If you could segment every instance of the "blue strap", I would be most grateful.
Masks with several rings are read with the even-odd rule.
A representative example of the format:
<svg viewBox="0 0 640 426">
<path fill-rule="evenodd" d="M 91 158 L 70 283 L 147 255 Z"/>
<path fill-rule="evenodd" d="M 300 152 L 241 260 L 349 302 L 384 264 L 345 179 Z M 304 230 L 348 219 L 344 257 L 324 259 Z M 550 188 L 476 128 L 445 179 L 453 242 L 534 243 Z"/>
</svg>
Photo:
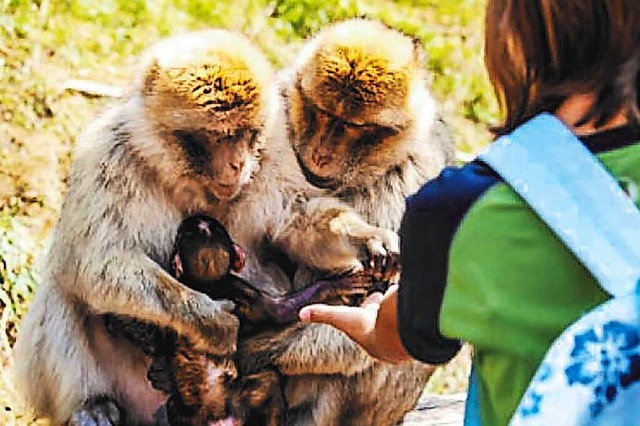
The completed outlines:
<svg viewBox="0 0 640 426">
<path fill-rule="evenodd" d="M 481 418 L 479 404 L 479 380 L 475 366 L 472 363 L 472 366 L 469 377 L 469 381 L 466 404 L 465 403 L 464 426 L 481 426 Z"/>
<path fill-rule="evenodd" d="M 640 277 L 640 214 L 634 204 L 621 189 L 614 179 L 599 162 L 559 119 L 545 113 L 535 117 L 508 135 L 500 138 L 479 158 L 495 170 L 538 214 L 592 274 L 602 287 L 614 297 L 638 291 L 638 281 Z"/>
</svg>

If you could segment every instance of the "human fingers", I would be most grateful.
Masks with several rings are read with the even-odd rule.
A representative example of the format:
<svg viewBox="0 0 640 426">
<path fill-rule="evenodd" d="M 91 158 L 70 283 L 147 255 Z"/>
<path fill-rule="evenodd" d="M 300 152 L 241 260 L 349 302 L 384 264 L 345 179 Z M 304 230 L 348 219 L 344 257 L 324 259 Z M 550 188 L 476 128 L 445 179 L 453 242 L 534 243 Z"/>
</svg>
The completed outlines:
<svg viewBox="0 0 640 426">
<path fill-rule="evenodd" d="M 380 292 L 375 292 L 367 296 L 367 297 L 364 301 L 361 306 L 362 308 L 371 309 L 377 310 L 384 297 L 384 295 Z"/>
<path fill-rule="evenodd" d="M 369 337 L 368 335 L 374 327 L 377 310 L 373 310 L 361 307 L 339 306 L 317 304 L 307 306 L 300 311 L 300 318 L 302 321 L 328 324 L 344 332 L 360 344 L 364 344 Z"/>
</svg>

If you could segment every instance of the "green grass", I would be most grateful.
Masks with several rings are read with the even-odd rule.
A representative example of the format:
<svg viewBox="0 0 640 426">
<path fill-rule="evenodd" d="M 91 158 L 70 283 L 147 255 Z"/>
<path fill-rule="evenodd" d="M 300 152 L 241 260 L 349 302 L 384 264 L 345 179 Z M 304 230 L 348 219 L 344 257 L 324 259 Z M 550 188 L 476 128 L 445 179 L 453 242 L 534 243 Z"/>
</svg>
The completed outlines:
<svg viewBox="0 0 640 426">
<path fill-rule="evenodd" d="M 11 362 L 9 347 L 14 342 L 16 328 L 28 305 L 38 281 L 34 266 L 57 215 L 64 192 L 74 138 L 84 124 L 108 100 L 87 97 L 63 88 L 68 79 L 85 79 L 122 86 L 131 78 L 139 52 L 157 39 L 177 32 L 218 26 L 245 33 L 261 47 L 278 68 L 288 64 L 305 38 L 330 22 L 349 17 L 366 16 L 378 19 L 420 39 L 427 53 L 426 67 L 430 72 L 432 89 L 453 129 L 459 152 L 471 154 L 488 141 L 487 124 L 496 119 L 496 106 L 482 64 L 482 17 L 485 0 L 298 0 L 214 0 L 114 0 L 0 0 L 0 365 L 7 366 Z M 457 376 L 466 364 L 440 374 L 430 387 L 436 391 L 456 391 L 462 381 Z M 0 385 L 0 403 L 8 404 L 10 383 L 4 368 Z M 0 405 L 0 424 L 13 424 L 16 420 L 12 413 L 3 412 Z"/>
</svg>

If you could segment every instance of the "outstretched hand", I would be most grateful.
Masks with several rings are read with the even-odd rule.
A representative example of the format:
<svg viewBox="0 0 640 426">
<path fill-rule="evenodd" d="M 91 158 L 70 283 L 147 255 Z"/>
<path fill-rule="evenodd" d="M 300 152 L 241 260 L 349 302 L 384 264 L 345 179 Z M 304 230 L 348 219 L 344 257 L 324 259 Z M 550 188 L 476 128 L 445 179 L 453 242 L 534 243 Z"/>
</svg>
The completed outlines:
<svg viewBox="0 0 640 426">
<path fill-rule="evenodd" d="M 361 306 L 357 307 L 316 304 L 305 307 L 299 313 L 300 320 L 306 322 L 323 323 L 331 325 L 346 333 L 372 355 L 382 360 L 392 362 L 398 362 L 410 359 L 409 355 L 402 345 L 397 326 L 397 285 L 392 285 L 385 294 L 375 293 L 369 296 Z"/>
</svg>

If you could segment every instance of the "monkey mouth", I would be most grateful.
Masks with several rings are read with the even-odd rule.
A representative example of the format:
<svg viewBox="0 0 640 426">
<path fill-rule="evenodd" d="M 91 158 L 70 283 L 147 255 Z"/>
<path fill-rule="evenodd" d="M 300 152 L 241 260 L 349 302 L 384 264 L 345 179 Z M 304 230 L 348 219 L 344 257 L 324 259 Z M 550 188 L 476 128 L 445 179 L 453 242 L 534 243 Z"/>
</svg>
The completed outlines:
<svg viewBox="0 0 640 426">
<path fill-rule="evenodd" d="M 298 152 L 296 152 L 296 158 L 299 166 L 306 180 L 312 185 L 322 189 L 336 189 L 339 185 L 339 180 L 331 177 L 321 177 L 314 173 L 308 168 Z"/>
<path fill-rule="evenodd" d="M 234 183 L 230 184 L 216 183 L 212 189 L 214 194 L 217 198 L 224 199 L 230 199 L 237 195 L 238 191 L 238 185 Z"/>
</svg>

